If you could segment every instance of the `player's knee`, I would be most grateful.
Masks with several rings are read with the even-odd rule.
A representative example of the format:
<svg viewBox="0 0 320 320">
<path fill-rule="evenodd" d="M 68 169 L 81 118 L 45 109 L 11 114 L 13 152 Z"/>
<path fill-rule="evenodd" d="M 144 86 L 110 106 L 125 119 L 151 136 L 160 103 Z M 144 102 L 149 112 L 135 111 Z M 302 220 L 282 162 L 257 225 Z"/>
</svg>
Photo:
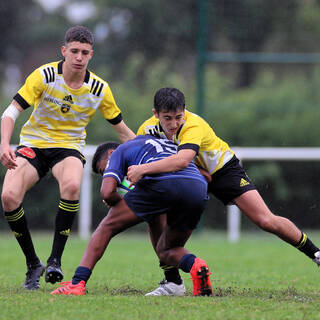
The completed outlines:
<svg viewBox="0 0 320 320">
<path fill-rule="evenodd" d="M 169 263 L 167 262 L 170 261 L 171 257 L 171 250 L 162 246 L 162 244 L 158 242 L 158 244 L 156 250 L 157 255 L 159 258 L 159 260 L 165 263 Z"/>
<path fill-rule="evenodd" d="M 99 225 L 97 229 L 102 234 L 107 235 L 110 239 L 112 238 L 120 232 L 121 232 L 122 228 L 121 228 L 122 226 L 120 222 L 115 219 L 111 219 L 108 217 L 106 217 Z"/>
<path fill-rule="evenodd" d="M 157 249 L 157 255 L 160 261 L 166 262 L 168 258 L 168 255 L 166 251 L 164 250 L 158 250 L 158 247 Z"/>
<path fill-rule="evenodd" d="M 3 190 L 2 194 L 1 195 L 1 199 L 4 212 L 5 211 L 11 211 L 15 209 L 20 205 L 21 201 L 21 200 L 18 194 L 17 194 L 11 190 Z"/>
<path fill-rule="evenodd" d="M 175 250 L 165 250 L 158 252 L 157 253 L 160 261 L 164 263 L 165 264 L 172 265 L 172 262 L 176 260 L 176 255 L 174 251 Z"/>
<path fill-rule="evenodd" d="M 80 190 L 80 184 L 76 181 L 71 180 L 63 184 L 63 186 L 61 192 L 63 196 L 61 197 L 66 198 L 73 197 L 71 198 L 77 197 L 79 196 Z"/>
<path fill-rule="evenodd" d="M 273 232 L 275 228 L 274 222 L 274 218 L 273 220 L 272 216 L 262 216 L 264 217 L 260 217 L 256 223 L 262 230 L 270 232 Z"/>
</svg>

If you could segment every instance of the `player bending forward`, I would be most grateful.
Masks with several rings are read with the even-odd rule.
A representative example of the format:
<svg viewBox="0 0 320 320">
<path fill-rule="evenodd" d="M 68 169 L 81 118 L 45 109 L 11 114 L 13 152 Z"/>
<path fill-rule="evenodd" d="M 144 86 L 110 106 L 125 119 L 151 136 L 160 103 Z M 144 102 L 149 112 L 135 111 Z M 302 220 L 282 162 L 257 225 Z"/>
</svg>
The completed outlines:
<svg viewBox="0 0 320 320">
<path fill-rule="evenodd" d="M 118 195 L 116 189 L 126 174 L 129 166 L 140 163 L 146 163 L 165 158 L 177 152 L 177 146 L 168 140 L 156 138 L 145 134 L 121 145 L 117 143 L 106 143 L 99 146 L 95 153 L 92 166 L 94 171 L 103 175 L 101 190 L 101 195 L 105 203 L 111 207 L 108 214 L 101 222 L 93 234 L 71 281 L 64 282 L 62 286 L 51 292 L 51 294 L 76 295 L 84 295 L 86 284 L 96 263 L 102 256 L 112 237 L 125 230 L 141 222 L 146 221 L 155 234 L 159 235 L 156 252 L 160 260 L 167 265 L 176 267 L 191 275 L 193 283 L 193 295 L 211 295 L 212 291 L 209 277 L 210 273 L 206 262 L 192 254 L 183 247 L 197 225 L 205 206 L 207 198 L 207 183 L 194 164 L 190 163 L 185 169 L 175 172 L 157 174 L 150 176 L 146 175 L 136 185 L 134 189 L 125 195 L 123 199 Z M 162 214 L 166 214 L 167 222 L 163 232 L 157 223 L 153 223 L 154 218 Z"/>
</svg>

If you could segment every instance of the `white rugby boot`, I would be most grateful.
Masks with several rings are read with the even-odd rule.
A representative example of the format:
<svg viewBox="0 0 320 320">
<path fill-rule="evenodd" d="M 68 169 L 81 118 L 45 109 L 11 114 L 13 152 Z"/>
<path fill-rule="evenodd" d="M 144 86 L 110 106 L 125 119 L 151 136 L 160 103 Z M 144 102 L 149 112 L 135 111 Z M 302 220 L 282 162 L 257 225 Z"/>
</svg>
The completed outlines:
<svg viewBox="0 0 320 320">
<path fill-rule="evenodd" d="M 184 296 L 186 292 L 186 290 L 183 279 L 182 278 L 182 283 L 179 285 L 176 284 L 172 282 L 168 282 L 168 281 L 164 279 L 159 284 L 161 285 L 153 291 L 152 291 L 144 295 L 147 296 Z"/>
<path fill-rule="evenodd" d="M 318 251 L 314 254 L 315 258 L 313 260 L 319 267 L 320 265 L 320 251 Z"/>
</svg>

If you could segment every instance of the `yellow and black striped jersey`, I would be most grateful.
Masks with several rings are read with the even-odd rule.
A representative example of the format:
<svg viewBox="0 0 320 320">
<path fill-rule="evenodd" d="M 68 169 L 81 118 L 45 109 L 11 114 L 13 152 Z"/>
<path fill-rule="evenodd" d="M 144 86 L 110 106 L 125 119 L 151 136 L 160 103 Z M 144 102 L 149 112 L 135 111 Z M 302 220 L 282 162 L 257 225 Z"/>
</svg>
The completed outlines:
<svg viewBox="0 0 320 320">
<path fill-rule="evenodd" d="M 192 149 L 196 151 L 197 155 L 195 159 L 195 164 L 207 170 L 211 174 L 212 174 L 221 168 L 233 157 L 234 153 L 230 148 L 227 143 L 218 137 L 206 121 L 199 116 L 186 110 L 185 111 L 184 122 L 175 135 L 172 140 L 178 145 L 178 150 L 185 149 Z M 150 134 L 162 138 L 166 138 L 165 134 L 162 129 L 158 119 L 154 115 L 141 125 L 138 130 L 137 135 Z"/>
<path fill-rule="evenodd" d="M 96 112 L 98 108 L 105 119 L 106 119 L 112 124 L 118 124 L 122 119 L 121 112 L 114 99 L 109 84 L 93 73 L 87 70 L 83 85 L 78 89 L 72 89 L 65 83 L 62 72 L 62 67 L 63 61 L 49 63 L 38 68 L 30 74 L 14 98 L 19 103 L 23 109 L 33 106 L 33 111 L 29 119 L 22 128 L 20 135 L 20 144 L 31 147 L 44 148 L 52 148 L 57 147 L 75 149 L 81 152 L 85 144 L 86 132 L 85 128 Z"/>
</svg>

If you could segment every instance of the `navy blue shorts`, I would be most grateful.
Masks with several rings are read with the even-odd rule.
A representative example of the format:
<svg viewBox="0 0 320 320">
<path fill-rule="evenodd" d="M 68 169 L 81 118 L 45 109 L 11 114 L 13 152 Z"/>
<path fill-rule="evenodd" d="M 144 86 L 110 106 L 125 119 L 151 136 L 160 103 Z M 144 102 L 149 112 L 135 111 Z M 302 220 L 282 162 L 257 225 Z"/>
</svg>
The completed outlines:
<svg viewBox="0 0 320 320">
<path fill-rule="evenodd" d="M 139 217 L 146 221 L 150 221 L 156 216 L 163 214 L 167 214 L 167 224 L 171 227 L 178 229 L 180 231 L 186 231 L 195 229 L 204 210 L 207 200 L 207 185 L 199 180 L 182 178 L 174 178 L 176 179 L 155 180 L 151 179 L 145 180 L 140 180 L 137 184 L 134 189 L 127 193 L 124 198 L 130 209 Z"/>
<path fill-rule="evenodd" d="M 220 169 L 212 175 L 212 181 L 208 185 L 208 192 L 211 193 L 220 200 L 226 205 L 231 204 L 234 199 L 247 191 L 256 189 L 254 185 L 249 178 L 245 171 L 240 164 L 239 159 L 235 156 Z"/>
<path fill-rule="evenodd" d="M 83 166 L 86 162 L 85 157 L 77 150 L 73 149 L 63 148 L 43 148 L 27 147 L 23 145 L 19 145 L 15 152 L 16 156 L 22 157 L 29 161 L 30 164 L 34 166 L 38 173 L 40 179 L 45 176 L 48 171 L 56 164 L 61 161 L 65 158 L 71 156 L 81 159 Z"/>
</svg>

